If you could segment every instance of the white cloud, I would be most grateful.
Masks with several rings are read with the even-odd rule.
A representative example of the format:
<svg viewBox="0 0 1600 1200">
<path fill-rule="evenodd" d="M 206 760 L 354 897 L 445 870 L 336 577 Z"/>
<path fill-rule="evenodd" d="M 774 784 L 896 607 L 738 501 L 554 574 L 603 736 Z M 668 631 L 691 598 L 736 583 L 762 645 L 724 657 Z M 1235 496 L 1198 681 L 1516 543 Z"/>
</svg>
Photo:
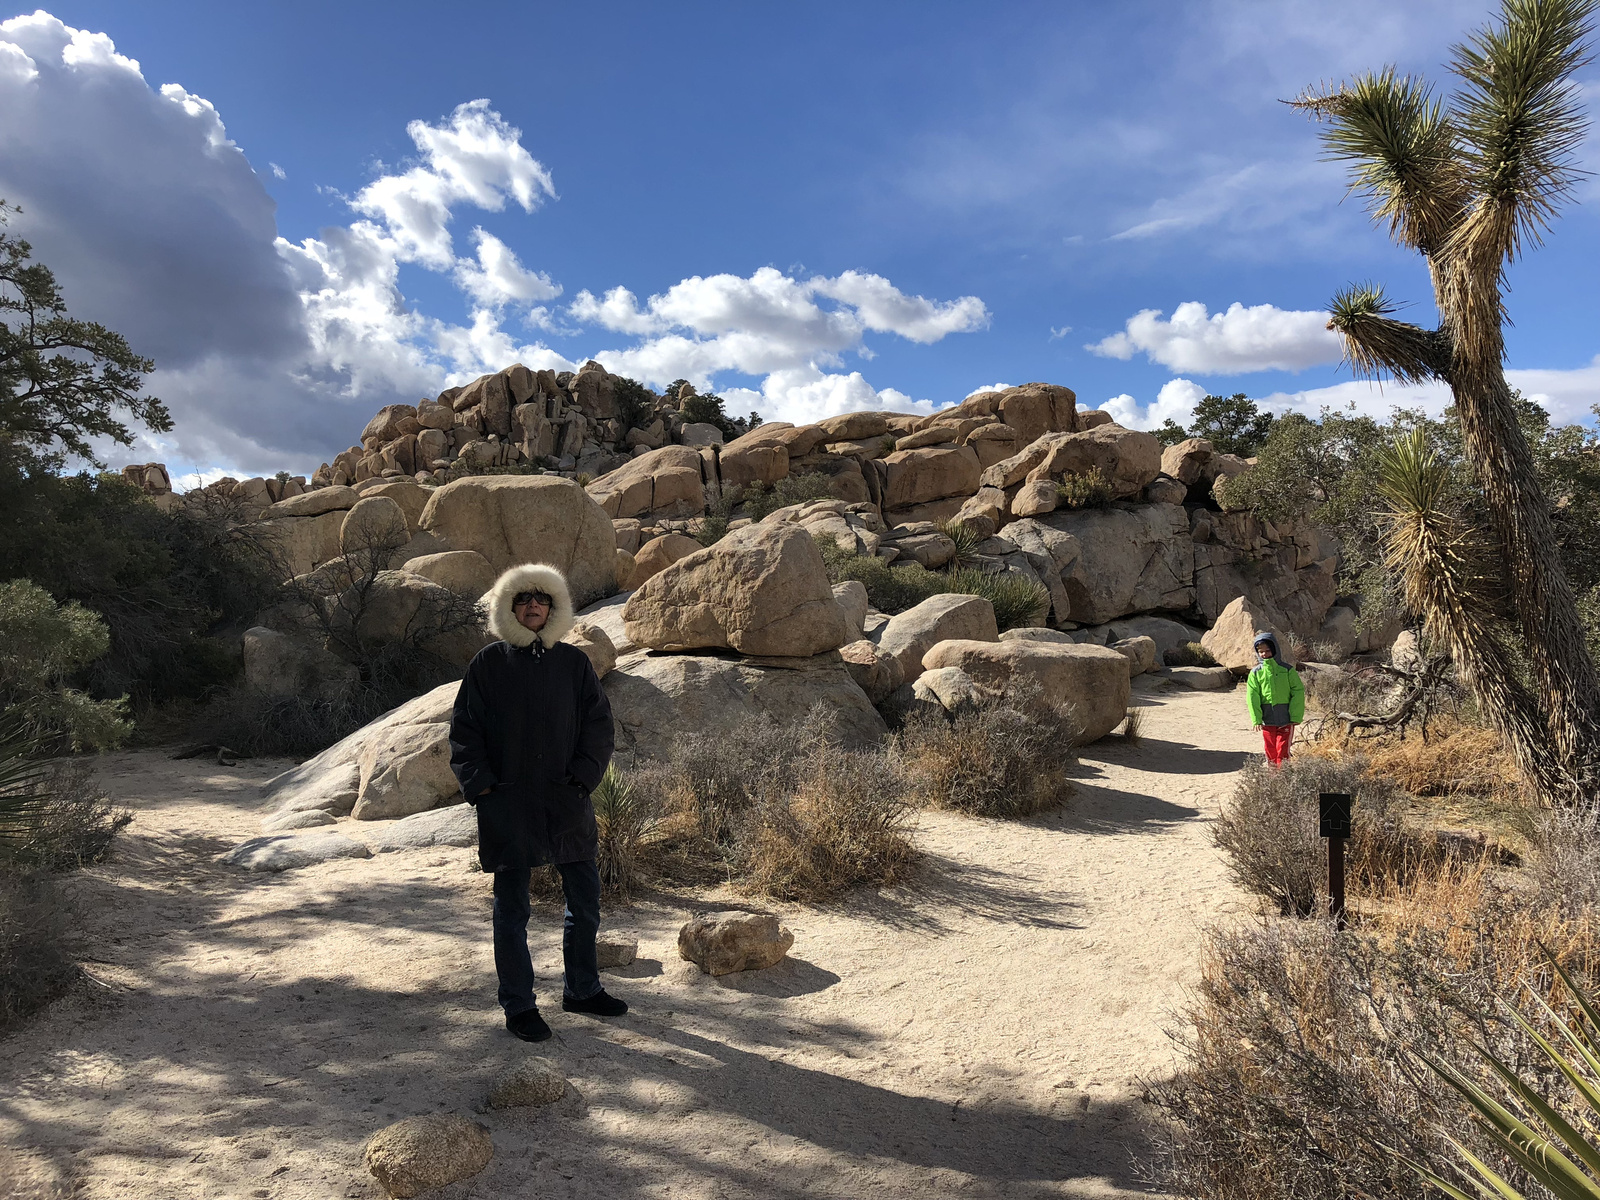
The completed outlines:
<svg viewBox="0 0 1600 1200">
<path fill-rule="evenodd" d="M 1159 309 L 1146 309 L 1128 319 L 1125 330 L 1084 347 L 1097 355 L 1127 360 L 1137 352 L 1172 370 L 1211 374 L 1233 374 L 1264 370 L 1296 370 L 1340 360 L 1341 348 L 1337 335 L 1327 329 L 1327 313 L 1283 310 L 1268 303 L 1247 308 L 1236 301 L 1225 311 L 1210 316 L 1204 303 L 1192 300 L 1176 307 L 1170 320 L 1163 320 Z"/>
<path fill-rule="evenodd" d="M 497 308 L 509 304 L 531 305 L 537 301 L 553 299 L 561 295 L 563 289 L 546 274 L 525 269 L 513 251 L 497 238 L 478 227 L 473 232 L 477 261 L 457 260 L 454 277 L 459 286 L 482 305 Z"/>
<path fill-rule="evenodd" d="M 703 388 L 714 387 L 716 376 L 729 372 L 766 378 L 759 391 L 743 387 L 720 390 L 729 403 L 750 403 L 767 418 L 802 421 L 862 407 L 894 406 L 910 412 L 911 398 L 893 390 L 875 391 L 858 372 L 838 373 L 847 352 L 870 359 L 865 332 L 890 332 L 922 345 L 988 325 L 989 313 L 974 295 L 943 303 L 905 294 L 884 277 L 847 270 L 836 277 L 799 278 L 765 266 L 747 277 L 725 274 L 685 279 L 642 305 L 627 288 L 616 287 L 600 298 L 581 291 L 567 310 L 570 318 L 643 338 L 636 346 L 594 354 L 607 368 L 659 387 L 683 377 Z M 818 303 L 819 299 L 835 301 L 831 308 Z"/>
<path fill-rule="evenodd" d="M 995 384 L 986 385 L 973 389 L 966 394 L 962 399 L 967 399 L 973 396 L 989 392 L 1003 391 L 1017 385 L 1006 383 L 993 383 Z"/>
<path fill-rule="evenodd" d="M 382 176 L 363 188 L 351 202 L 352 209 L 381 222 L 394 244 L 393 254 L 401 262 L 416 262 L 435 270 L 449 270 L 455 261 L 448 225 L 454 206 L 464 203 L 489 211 L 501 211 L 509 197 L 530 213 L 547 196 L 556 196 L 550 173 L 520 145 L 521 132 L 490 109 L 487 98 L 458 105 L 446 122 L 435 126 L 416 119 L 406 129 L 424 160 L 403 173 Z"/>
<path fill-rule="evenodd" d="M 1111 413 L 1115 421 L 1126 428 L 1146 430 L 1156 429 L 1169 419 L 1186 426 L 1192 417 L 1195 405 L 1207 394 L 1206 389 L 1188 379 L 1176 378 L 1163 385 L 1155 401 L 1144 407 L 1132 396 L 1125 393 L 1104 402 L 1100 408 Z"/>
<path fill-rule="evenodd" d="M 280 165 L 274 162 L 269 162 L 269 167 L 274 177 L 280 180 L 287 179 L 287 173 Z"/>
</svg>

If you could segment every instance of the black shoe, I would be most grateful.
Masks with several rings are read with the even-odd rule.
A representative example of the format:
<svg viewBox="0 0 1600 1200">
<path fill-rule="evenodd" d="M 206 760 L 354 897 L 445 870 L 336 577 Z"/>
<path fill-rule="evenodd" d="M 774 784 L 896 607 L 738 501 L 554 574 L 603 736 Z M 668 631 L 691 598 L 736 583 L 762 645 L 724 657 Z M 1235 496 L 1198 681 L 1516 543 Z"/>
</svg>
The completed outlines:
<svg viewBox="0 0 1600 1200">
<path fill-rule="evenodd" d="M 506 1028 L 522 1041 L 539 1042 L 549 1039 L 553 1032 L 535 1007 L 506 1017 Z"/>
<path fill-rule="evenodd" d="M 608 1017 L 620 1016 L 628 1011 L 627 1003 L 609 994 L 602 989 L 593 995 L 582 1000 L 564 996 L 562 1006 L 564 1011 Z"/>
</svg>

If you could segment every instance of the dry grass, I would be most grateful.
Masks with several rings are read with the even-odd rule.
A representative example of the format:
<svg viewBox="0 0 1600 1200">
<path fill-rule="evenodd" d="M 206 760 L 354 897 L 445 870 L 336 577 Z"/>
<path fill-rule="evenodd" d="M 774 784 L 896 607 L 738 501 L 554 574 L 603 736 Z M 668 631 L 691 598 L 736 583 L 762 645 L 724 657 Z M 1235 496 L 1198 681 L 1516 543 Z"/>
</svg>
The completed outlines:
<svg viewBox="0 0 1600 1200">
<path fill-rule="evenodd" d="M 70 934 L 69 914 L 51 879 L 42 875 L 8 869 L 0 875 L 0 1029 L 40 1009 L 71 986 L 80 971 L 64 945 Z"/>
<path fill-rule="evenodd" d="M 920 716 L 909 721 L 895 742 L 913 795 L 921 804 L 980 816 L 1021 818 L 1058 807 L 1070 797 L 1072 785 L 1064 773 L 1075 761 L 1076 727 L 1068 711 L 1043 707 L 1031 697 L 1017 696 L 991 702 L 952 717 Z"/>
<path fill-rule="evenodd" d="M 99 787 L 92 767 L 80 760 L 63 760 L 53 764 L 39 785 L 48 798 L 28 823 L 26 832 L 12 851 L 16 864 L 46 872 L 70 870 L 102 861 L 109 854 L 117 834 L 133 819 L 130 811 L 113 803 Z"/>
<path fill-rule="evenodd" d="M 1137 708 L 1129 708 L 1120 731 L 1122 738 L 1131 745 L 1138 746 L 1142 739 L 1142 733 L 1144 714 L 1144 710 Z"/>
<path fill-rule="evenodd" d="M 1164 655 L 1165 665 L 1169 667 L 1180 666 L 1217 666 L 1215 657 L 1199 640 L 1175 646 Z"/>
</svg>

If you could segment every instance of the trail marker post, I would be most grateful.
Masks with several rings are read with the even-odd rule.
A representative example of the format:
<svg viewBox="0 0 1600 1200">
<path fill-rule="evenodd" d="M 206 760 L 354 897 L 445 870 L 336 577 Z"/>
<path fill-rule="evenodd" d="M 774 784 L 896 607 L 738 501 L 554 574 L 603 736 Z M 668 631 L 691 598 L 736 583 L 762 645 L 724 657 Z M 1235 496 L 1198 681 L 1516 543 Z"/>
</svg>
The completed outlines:
<svg viewBox="0 0 1600 1200">
<path fill-rule="evenodd" d="M 1353 799 L 1351 795 L 1340 793 L 1320 793 L 1319 798 L 1320 836 L 1328 841 L 1329 912 L 1338 930 L 1346 926 L 1345 842 L 1351 835 Z"/>
</svg>

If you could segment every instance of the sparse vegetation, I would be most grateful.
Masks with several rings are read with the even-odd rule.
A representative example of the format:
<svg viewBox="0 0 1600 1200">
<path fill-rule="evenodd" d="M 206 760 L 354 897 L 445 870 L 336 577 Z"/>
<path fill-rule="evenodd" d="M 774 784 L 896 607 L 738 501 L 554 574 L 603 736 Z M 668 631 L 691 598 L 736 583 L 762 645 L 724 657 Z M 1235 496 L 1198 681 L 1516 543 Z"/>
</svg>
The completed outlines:
<svg viewBox="0 0 1600 1200">
<path fill-rule="evenodd" d="M 969 565 L 971 559 L 985 539 L 972 527 L 959 520 L 953 519 L 939 524 L 939 531 L 950 539 L 954 546 L 954 553 L 947 565 L 952 570 L 958 570 Z"/>
<path fill-rule="evenodd" d="M 1043 704 L 1036 693 L 1019 694 L 1003 700 L 997 699 L 949 718 L 942 716 L 913 716 L 896 741 L 914 794 L 920 803 L 979 816 L 1024 817 L 1061 806 L 1071 794 L 1071 785 L 1064 772 L 1077 760 L 1073 750 L 1078 734 L 1070 712 Z"/>
<path fill-rule="evenodd" d="M 871 605 L 881 611 L 892 614 L 902 612 L 937 594 L 963 594 L 983 596 L 993 604 L 1000 631 L 1037 624 L 1049 610 L 1050 594 L 1035 581 L 1014 572 L 986 572 L 969 566 L 949 571 L 931 571 L 917 563 L 889 565 L 876 556 L 856 555 L 831 543 L 821 546 L 824 562 L 833 583 L 856 579 L 866 587 Z"/>
<path fill-rule="evenodd" d="M 626 900 L 639 883 L 639 856 L 641 847 L 657 817 L 655 794 L 651 788 L 637 785 L 612 762 L 592 796 L 598 831 L 597 861 L 603 894 Z"/>
<path fill-rule="evenodd" d="M 40 1009 L 68 989 L 80 971 L 67 948 L 72 916 L 49 877 L 23 872 L 0 871 L 0 1029 Z"/>
<path fill-rule="evenodd" d="M 1058 485 L 1059 505 L 1069 509 L 1080 509 L 1107 506 L 1113 498 L 1113 489 L 1110 481 L 1102 470 L 1097 467 L 1086 473 L 1066 473 Z"/>
<path fill-rule="evenodd" d="M 1123 739 L 1131 745 L 1138 746 L 1142 739 L 1144 710 L 1140 708 L 1129 708 L 1120 731 Z"/>
<path fill-rule="evenodd" d="M 814 472 L 799 472 L 784 477 L 772 485 L 757 481 L 744 490 L 740 501 L 753 521 L 759 521 L 782 508 L 832 497 L 829 476 Z"/>
<path fill-rule="evenodd" d="M 1164 655 L 1164 662 L 1168 667 L 1185 666 L 1217 666 L 1215 657 L 1200 641 L 1192 641 L 1175 646 Z"/>
</svg>

